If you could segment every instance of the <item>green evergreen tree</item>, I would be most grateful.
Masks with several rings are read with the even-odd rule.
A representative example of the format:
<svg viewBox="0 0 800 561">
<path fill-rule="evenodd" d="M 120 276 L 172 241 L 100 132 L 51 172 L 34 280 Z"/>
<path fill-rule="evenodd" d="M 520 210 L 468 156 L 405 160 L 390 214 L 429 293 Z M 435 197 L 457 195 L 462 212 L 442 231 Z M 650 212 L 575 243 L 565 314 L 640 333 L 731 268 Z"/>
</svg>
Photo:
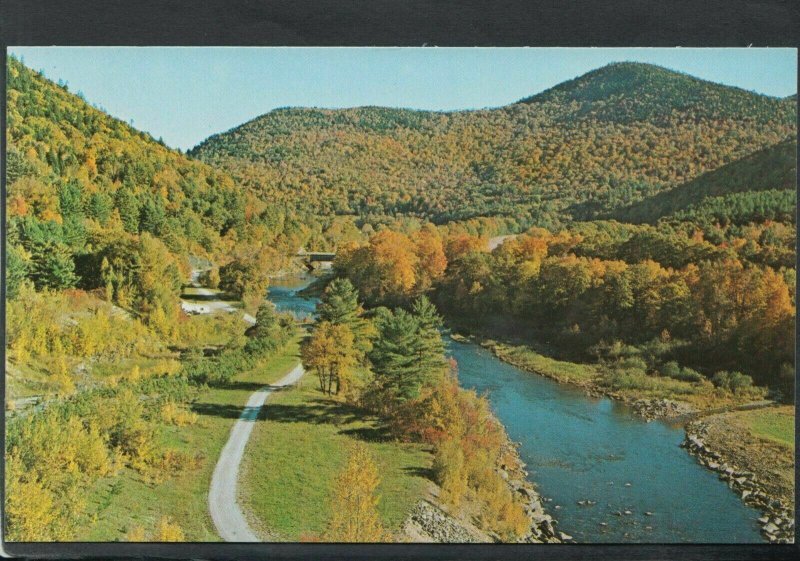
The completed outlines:
<svg viewBox="0 0 800 561">
<path fill-rule="evenodd" d="M 437 344 L 429 329 L 421 327 L 420 318 L 401 309 L 394 312 L 386 311 L 379 316 L 378 323 L 379 334 L 369 355 L 376 375 L 376 380 L 385 399 L 401 402 L 417 398 L 425 385 L 430 385 L 440 378 L 444 371 L 445 363 L 440 335 Z"/>
<path fill-rule="evenodd" d="M 326 287 L 316 308 L 320 321 L 327 321 L 334 324 L 345 324 L 352 325 L 358 321 L 363 311 L 358 302 L 358 293 L 348 278 L 336 278 Z"/>
<path fill-rule="evenodd" d="M 13 246 L 9 245 L 6 256 L 6 293 L 8 299 L 13 299 L 16 295 L 21 285 L 27 277 L 28 271 L 28 264 L 23 255 L 23 249 L 19 246 Z"/>
<path fill-rule="evenodd" d="M 31 277 L 38 289 L 44 288 L 61 289 L 74 287 L 78 280 L 72 255 L 68 247 L 60 243 L 49 242 L 35 246 L 32 258 L 33 264 Z"/>
<path fill-rule="evenodd" d="M 372 348 L 372 340 L 375 334 L 375 330 L 371 322 L 363 317 L 364 310 L 358 301 L 358 292 L 348 278 L 337 278 L 326 287 L 316 308 L 320 321 L 327 321 L 335 325 L 346 325 L 354 335 L 356 348 L 359 361 L 363 361 L 366 355 Z"/>
<path fill-rule="evenodd" d="M 116 193 L 115 200 L 123 225 L 126 231 L 132 233 L 138 233 L 139 229 L 140 209 L 139 201 L 131 189 L 127 184 L 123 184 Z"/>
</svg>

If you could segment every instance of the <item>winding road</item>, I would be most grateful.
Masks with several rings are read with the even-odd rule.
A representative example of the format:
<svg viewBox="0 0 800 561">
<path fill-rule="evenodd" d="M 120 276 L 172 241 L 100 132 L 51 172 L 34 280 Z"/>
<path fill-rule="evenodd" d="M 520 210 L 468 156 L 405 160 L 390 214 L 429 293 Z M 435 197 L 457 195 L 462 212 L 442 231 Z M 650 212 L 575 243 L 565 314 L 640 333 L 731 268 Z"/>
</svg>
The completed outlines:
<svg viewBox="0 0 800 561">
<path fill-rule="evenodd" d="M 251 395 L 240 417 L 233 426 L 228 440 L 223 448 L 212 476 L 208 500 L 210 513 L 217 532 L 223 540 L 230 542 L 261 542 L 249 525 L 237 502 L 237 487 L 239 470 L 244 451 L 260 411 L 270 393 L 283 387 L 291 385 L 298 381 L 305 372 L 302 364 L 298 364 L 287 374 L 274 384 L 258 390 Z"/>
</svg>

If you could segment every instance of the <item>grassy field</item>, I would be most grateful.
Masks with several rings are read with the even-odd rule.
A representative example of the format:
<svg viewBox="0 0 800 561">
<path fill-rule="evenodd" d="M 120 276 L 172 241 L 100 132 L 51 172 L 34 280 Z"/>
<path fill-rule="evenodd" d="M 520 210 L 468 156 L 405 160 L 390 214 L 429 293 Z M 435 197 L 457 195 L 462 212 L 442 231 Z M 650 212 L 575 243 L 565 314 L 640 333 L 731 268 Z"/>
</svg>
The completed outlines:
<svg viewBox="0 0 800 561">
<path fill-rule="evenodd" d="M 187 541 L 218 541 L 207 507 L 207 496 L 212 472 L 222 447 L 227 440 L 232 424 L 238 417 L 250 394 L 257 389 L 280 378 L 298 362 L 298 340 L 293 340 L 282 353 L 266 361 L 261 365 L 236 377 L 228 387 L 210 389 L 201 394 L 193 408 L 200 416 L 197 424 L 182 427 L 166 426 L 162 432 L 162 446 L 176 448 L 191 453 L 201 452 L 204 458 L 198 469 L 185 471 L 174 477 L 162 482 L 149 481 L 130 469 L 113 479 L 99 481 L 88 498 L 95 519 L 86 521 L 77 534 L 87 541 L 102 541 L 123 539 L 132 526 L 142 526 L 149 536 L 162 515 L 168 515 L 181 526 Z"/>
<path fill-rule="evenodd" d="M 345 464 L 349 444 L 358 439 L 366 442 L 378 465 L 381 476 L 379 509 L 385 528 L 397 530 L 414 504 L 425 492 L 432 455 L 420 445 L 399 443 L 389 440 L 376 419 L 358 410 L 326 397 L 317 389 L 315 376 L 307 374 L 296 387 L 274 394 L 264 409 L 246 450 L 240 487 L 240 502 L 263 533 L 272 539 L 294 541 L 321 535 L 330 517 L 330 497 L 334 479 Z"/>
<path fill-rule="evenodd" d="M 785 407 L 760 409 L 749 411 L 743 411 L 735 413 L 736 420 L 741 423 L 754 435 L 780 444 L 795 450 L 795 412 L 792 406 Z"/>
</svg>

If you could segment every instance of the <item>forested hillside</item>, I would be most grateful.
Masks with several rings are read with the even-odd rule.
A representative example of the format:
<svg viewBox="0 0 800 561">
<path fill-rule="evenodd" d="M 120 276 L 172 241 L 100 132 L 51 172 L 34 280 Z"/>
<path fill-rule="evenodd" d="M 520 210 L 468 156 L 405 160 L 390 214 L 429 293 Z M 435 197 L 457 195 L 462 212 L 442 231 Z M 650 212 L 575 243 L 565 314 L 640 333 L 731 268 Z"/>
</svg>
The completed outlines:
<svg viewBox="0 0 800 561">
<path fill-rule="evenodd" d="M 742 200 L 742 194 L 750 192 L 748 198 L 754 201 L 767 195 L 757 195 L 758 192 L 788 191 L 787 195 L 796 192 L 797 160 L 797 141 L 793 139 L 784 141 L 700 176 L 692 181 L 615 212 L 613 216 L 621 221 L 638 223 L 647 222 L 652 223 L 663 217 L 680 212 L 699 214 L 699 209 L 727 201 Z M 793 206 L 785 205 L 779 210 L 795 212 Z M 775 219 L 774 215 L 760 216 L 762 221 L 768 218 Z M 747 217 L 743 217 L 736 221 L 747 221 Z M 740 197 L 730 197 L 738 193 Z"/>
<path fill-rule="evenodd" d="M 554 103 L 562 107 L 561 119 L 597 119 L 622 123 L 646 120 L 664 125 L 674 122 L 675 118 L 693 117 L 699 120 L 732 119 L 766 125 L 789 109 L 784 100 L 765 96 L 734 87 L 720 85 L 658 66 L 638 63 L 615 63 L 589 72 L 572 80 L 567 81 L 534 96 L 521 100 L 521 103 L 536 104 Z"/>
<path fill-rule="evenodd" d="M 588 219 L 673 187 L 784 139 L 794 130 L 797 104 L 703 81 L 650 65 L 615 63 L 516 104 L 491 110 L 444 113 L 368 107 L 341 110 L 278 109 L 229 131 L 209 138 L 189 153 L 228 172 L 260 196 L 320 215 L 351 214 L 370 220 L 387 215 L 413 215 L 439 223 L 479 216 L 512 217 L 520 230 L 530 226 L 555 227 L 572 218 Z"/>
<path fill-rule="evenodd" d="M 8 140 L 9 292 L 13 296 L 21 280 L 28 278 L 39 288 L 67 288 L 77 285 L 92 288 L 99 286 L 93 257 L 106 257 L 110 267 L 115 258 L 114 247 L 147 239 L 166 254 L 185 256 L 190 252 L 209 254 L 221 249 L 223 239 L 244 224 L 245 197 L 227 175 L 169 149 L 150 137 L 88 105 L 81 99 L 10 58 L 8 60 Z M 130 271 L 115 271 L 124 277 Z"/>
<path fill-rule="evenodd" d="M 235 261 L 257 262 L 274 273 L 283 263 L 286 255 L 305 245 L 325 245 L 324 229 L 329 237 L 344 238 L 360 235 L 348 220 L 305 220 L 251 195 L 227 174 L 170 149 L 149 136 L 89 105 L 85 100 L 8 57 L 7 125 L 8 293 L 13 299 L 22 282 L 29 281 L 38 289 L 104 288 L 116 303 L 146 317 L 157 308 L 174 320 L 179 287 L 188 277 L 188 255 L 205 256 L 222 265 Z M 145 270 L 148 262 L 154 267 L 151 275 Z"/>
<path fill-rule="evenodd" d="M 190 317 L 181 308 L 181 291 L 189 279 L 191 257 L 206 257 L 219 265 L 218 282 L 229 287 L 234 298 L 257 292 L 254 307 L 262 303 L 268 276 L 280 268 L 291 251 L 322 233 L 247 195 L 227 174 L 189 158 L 95 108 L 12 58 L 7 59 L 7 203 L 6 319 L 6 491 L 4 537 L 13 541 L 85 540 L 98 517 L 116 509 L 146 508 L 161 483 L 196 486 L 177 498 L 182 510 L 195 494 L 202 499 L 213 462 L 202 448 L 189 446 L 192 438 L 200 438 L 205 446 L 227 436 L 230 426 L 200 423 L 190 403 L 239 373 L 263 375 L 286 350 L 295 334 L 292 320 L 258 314 L 257 332 L 246 338 L 240 313 Z M 183 517 L 164 501 L 163 493 L 145 519 L 128 518 L 102 535 L 102 539 L 145 540 L 145 528 L 156 541 L 184 540 L 184 528 L 193 524 L 189 540 L 211 535 L 204 516 Z M 207 359 L 202 351 L 213 346 L 216 356 Z M 114 501 L 124 487 L 129 495 Z"/>
</svg>

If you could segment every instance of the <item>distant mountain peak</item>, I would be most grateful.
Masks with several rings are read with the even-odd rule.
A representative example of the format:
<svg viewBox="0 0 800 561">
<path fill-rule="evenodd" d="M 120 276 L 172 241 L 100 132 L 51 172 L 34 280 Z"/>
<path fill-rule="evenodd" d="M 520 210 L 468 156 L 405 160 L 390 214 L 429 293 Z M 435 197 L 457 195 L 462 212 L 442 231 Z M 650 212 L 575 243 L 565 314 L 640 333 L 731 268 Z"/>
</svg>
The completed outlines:
<svg viewBox="0 0 800 561">
<path fill-rule="evenodd" d="M 535 104 L 544 103 L 555 104 L 565 109 L 565 116 L 587 116 L 607 120 L 623 121 L 657 119 L 665 117 L 676 111 L 686 111 L 712 118 L 722 118 L 747 116 L 758 119 L 763 112 L 778 105 L 787 103 L 787 98 L 780 99 L 734 87 L 705 80 L 680 72 L 656 65 L 636 62 L 615 62 L 591 71 L 517 102 L 523 104 Z"/>
</svg>

